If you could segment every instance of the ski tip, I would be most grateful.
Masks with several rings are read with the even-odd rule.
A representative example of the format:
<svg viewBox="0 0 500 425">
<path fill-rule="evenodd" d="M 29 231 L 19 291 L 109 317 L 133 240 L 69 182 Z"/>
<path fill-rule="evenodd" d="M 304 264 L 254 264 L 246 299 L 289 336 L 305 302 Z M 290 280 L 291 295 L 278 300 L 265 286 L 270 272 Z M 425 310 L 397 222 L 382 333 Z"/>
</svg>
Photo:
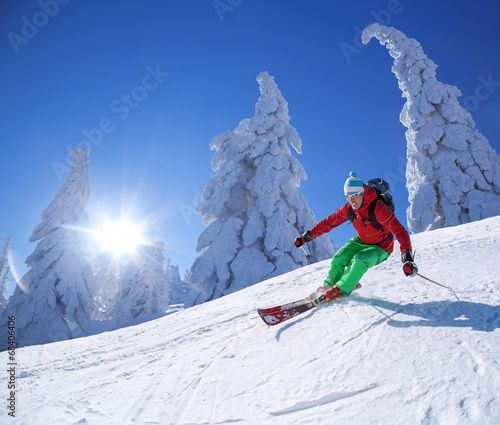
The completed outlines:
<svg viewBox="0 0 500 425">
<path fill-rule="evenodd" d="M 257 311 L 259 315 L 264 322 L 265 324 L 269 326 L 269 325 L 265 319 L 264 315 L 263 314 L 261 309 L 257 309 Z"/>
<path fill-rule="evenodd" d="M 259 315 L 266 325 L 270 327 L 279 323 L 279 321 L 277 321 L 273 322 L 274 318 L 273 316 L 268 316 L 261 310 L 263 309 L 257 309 L 257 311 Z M 271 321 L 271 322 L 267 319 L 269 318 Z"/>
</svg>

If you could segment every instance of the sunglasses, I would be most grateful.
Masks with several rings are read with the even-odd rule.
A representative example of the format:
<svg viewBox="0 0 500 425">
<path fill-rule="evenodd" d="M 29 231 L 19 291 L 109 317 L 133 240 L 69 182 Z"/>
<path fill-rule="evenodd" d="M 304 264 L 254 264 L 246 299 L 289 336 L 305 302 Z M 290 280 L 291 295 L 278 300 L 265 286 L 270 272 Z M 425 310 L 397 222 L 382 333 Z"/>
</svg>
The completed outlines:
<svg viewBox="0 0 500 425">
<path fill-rule="evenodd" d="M 352 194 L 346 195 L 346 197 L 349 201 L 349 199 L 354 199 L 361 195 L 361 193 L 356 193 Z"/>
</svg>

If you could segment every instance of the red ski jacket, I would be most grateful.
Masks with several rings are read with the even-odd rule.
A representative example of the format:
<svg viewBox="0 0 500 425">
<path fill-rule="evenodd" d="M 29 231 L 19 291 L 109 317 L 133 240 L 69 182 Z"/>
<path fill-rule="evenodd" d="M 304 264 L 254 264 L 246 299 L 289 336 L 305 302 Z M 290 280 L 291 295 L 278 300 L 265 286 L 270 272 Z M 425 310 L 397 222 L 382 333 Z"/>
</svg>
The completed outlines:
<svg viewBox="0 0 500 425">
<path fill-rule="evenodd" d="M 408 232 L 397 219 L 395 215 L 381 200 L 377 200 L 377 194 L 375 190 L 364 184 L 364 197 L 362 206 L 356 211 L 354 211 L 355 218 L 353 224 L 362 243 L 372 245 L 376 245 L 388 252 L 392 253 L 394 245 L 394 238 L 388 233 L 395 235 L 400 244 L 401 253 L 407 250 L 412 250 L 411 242 Z M 315 238 L 328 232 L 348 220 L 349 202 L 334 213 L 317 224 L 310 231 L 311 236 Z M 368 206 L 373 202 L 377 202 L 375 208 L 375 215 L 378 221 L 383 227 L 383 229 L 375 229 L 369 220 L 369 215 Z"/>
</svg>

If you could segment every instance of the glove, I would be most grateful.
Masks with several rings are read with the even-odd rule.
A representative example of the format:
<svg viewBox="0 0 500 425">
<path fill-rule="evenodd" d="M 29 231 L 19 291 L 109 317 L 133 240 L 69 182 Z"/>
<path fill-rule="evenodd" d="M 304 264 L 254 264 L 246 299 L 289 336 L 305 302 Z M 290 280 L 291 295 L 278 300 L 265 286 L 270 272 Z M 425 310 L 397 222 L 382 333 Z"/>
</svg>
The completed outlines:
<svg viewBox="0 0 500 425">
<path fill-rule="evenodd" d="M 313 240 L 309 230 L 308 230 L 300 237 L 296 238 L 295 242 L 294 243 L 295 247 L 299 248 L 304 245 L 304 244 Z"/>
<path fill-rule="evenodd" d="M 413 277 L 418 273 L 418 269 L 416 264 L 410 261 L 409 261 L 403 264 L 403 270 L 406 276 L 409 277 Z"/>
<path fill-rule="evenodd" d="M 401 259 L 402 263 L 407 263 L 405 262 L 409 261 L 413 262 L 414 258 L 413 253 L 409 250 L 405 250 L 402 254 Z"/>
<path fill-rule="evenodd" d="M 410 250 L 406 250 L 402 255 L 401 259 L 403 263 L 403 270 L 406 276 L 409 277 L 414 277 L 418 272 L 418 268 L 414 262 L 413 261 L 413 255 L 411 251 Z"/>
</svg>

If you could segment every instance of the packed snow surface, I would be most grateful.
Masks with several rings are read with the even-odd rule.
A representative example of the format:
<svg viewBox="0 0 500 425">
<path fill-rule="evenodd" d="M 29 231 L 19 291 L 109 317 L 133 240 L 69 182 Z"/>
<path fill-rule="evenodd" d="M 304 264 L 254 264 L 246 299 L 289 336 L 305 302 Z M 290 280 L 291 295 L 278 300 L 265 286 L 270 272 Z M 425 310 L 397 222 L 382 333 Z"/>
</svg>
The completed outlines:
<svg viewBox="0 0 500 425">
<path fill-rule="evenodd" d="M 363 287 L 347 298 L 330 303 L 275 327 L 268 328 L 256 313 L 256 309 L 299 299 L 317 288 L 326 274 L 330 261 L 307 266 L 214 301 L 199 305 L 144 324 L 86 338 L 18 349 L 18 385 L 16 419 L 6 416 L 7 385 L 1 385 L 2 423 L 23 424 L 355 424 L 500 424 L 500 272 L 500 216 L 468 224 L 422 233 L 412 237 L 420 272 L 436 281 L 453 287 L 455 294 L 418 277 L 406 278 L 402 272 L 398 247 L 387 262 L 368 271 L 361 282 Z"/>
</svg>

